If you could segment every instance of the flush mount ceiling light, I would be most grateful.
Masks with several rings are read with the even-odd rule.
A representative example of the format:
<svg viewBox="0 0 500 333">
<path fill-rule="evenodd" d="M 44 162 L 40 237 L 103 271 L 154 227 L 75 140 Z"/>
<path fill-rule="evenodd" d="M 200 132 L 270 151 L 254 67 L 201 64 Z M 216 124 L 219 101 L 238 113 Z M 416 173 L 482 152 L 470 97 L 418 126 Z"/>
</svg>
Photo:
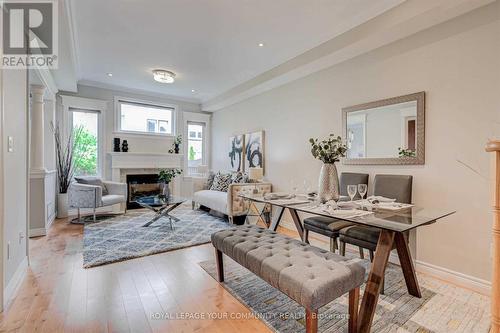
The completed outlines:
<svg viewBox="0 0 500 333">
<path fill-rule="evenodd" d="M 153 70 L 153 72 L 154 80 L 161 83 L 173 83 L 175 80 L 175 73 L 166 70 L 156 69 L 157 70 Z"/>
<path fill-rule="evenodd" d="M 261 42 L 261 43 L 258 44 L 259 47 L 264 47 L 265 44 Z"/>
<path fill-rule="evenodd" d="M 107 73 L 107 76 L 112 77 L 114 75 L 111 73 Z"/>
</svg>

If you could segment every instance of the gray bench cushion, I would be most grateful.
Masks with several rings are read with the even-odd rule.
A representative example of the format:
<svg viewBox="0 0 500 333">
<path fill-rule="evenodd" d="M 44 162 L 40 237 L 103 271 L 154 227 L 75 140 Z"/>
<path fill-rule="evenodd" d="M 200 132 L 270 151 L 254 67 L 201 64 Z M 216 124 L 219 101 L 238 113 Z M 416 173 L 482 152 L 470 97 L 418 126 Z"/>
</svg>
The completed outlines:
<svg viewBox="0 0 500 333">
<path fill-rule="evenodd" d="M 254 226 L 246 225 L 221 231 L 213 234 L 211 238 L 214 246 L 220 251 L 227 255 L 246 268 L 308 309 L 317 309 L 353 289 L 360 286 L 364 281 L 365 268 L 358 264 L 359 259 L 348 259 L 325 250 L 314 247 L 272 231 Z"/>
</svg>

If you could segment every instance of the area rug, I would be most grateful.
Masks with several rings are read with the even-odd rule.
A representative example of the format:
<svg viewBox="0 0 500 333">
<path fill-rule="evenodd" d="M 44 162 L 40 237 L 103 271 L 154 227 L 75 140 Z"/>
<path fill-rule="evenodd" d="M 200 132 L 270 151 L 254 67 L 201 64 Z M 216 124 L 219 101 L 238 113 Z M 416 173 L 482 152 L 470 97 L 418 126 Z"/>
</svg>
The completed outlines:
<svg viewBox="0 0 500 333">
<path fill-rule="evenodd" d="M 371 332 L 452 332 L 477 333 L 489 331 L 489 305 L 487 297 L 453 286 L 432 278 L 419 276 L 422 298 L 416 298 L 408 294 L 400 266 L 389 264 L 386 272 L 385 295 L 380 296 Z M 286 333 L 305 332 L 305 310 L 299 304 L 229 258 L 224 255 L 225 275 L 224 288 L 252 311 L 253 315 L 261 320 L 275 332 Z M 348 299 L 345 295 L 319 309 L 319 332 L 347 332 L 348 310 Z M 215 279 L 216 271 L 214 260 L 199 263 L 201 267 Z M 370 261 L 363 259 L 362 263 L 368 270 Z M 363 291 L 364 285 L 361 289 L 361 296 Z"/>
<path fill-rule="evenodd" d="M 160 219 L 148 227 L 143 227 L 154 215 L 152 211 L 142 210 L 133 210 L 124 215 L 117 216 L 98 223 L 85 225 L 83 239 L 83 266 L 87 268 L 154 254 L 202 244 L 210 242 L 210 235 L 217 231 L 230 228 L 228 222 L 221 218 L 215 217 L 201 210 L 193 210 L 185 204 L 175 209 L 171 214 L 181 220 L 173 223 L 173 231 L 170 227 L 170 223 L 164 218 Z"/>
</svg>

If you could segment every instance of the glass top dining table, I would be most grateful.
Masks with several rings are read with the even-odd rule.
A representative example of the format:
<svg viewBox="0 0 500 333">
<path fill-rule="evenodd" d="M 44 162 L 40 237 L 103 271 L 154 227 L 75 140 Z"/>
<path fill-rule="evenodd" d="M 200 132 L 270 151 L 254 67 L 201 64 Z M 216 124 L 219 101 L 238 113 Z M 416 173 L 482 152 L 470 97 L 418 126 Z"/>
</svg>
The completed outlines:
<svg viewBox="0 0 500 333">
<path fill-rule="evenodd" d="M 289 211 L 301 239 L 307 242 L 304 238 L 304 226 L 298 213 L 312 214 L 347 221 L 359 225 L 375 227 L 380 229 L 378 241 L 363 295 L 358 318 L 358 331 L 362 333 L 370 332 L 387 265 L 391 251 L 396 248 L 399 261 L 409 294 L 419 298 L 422 296 L 408 243 L 407 232 L 415 228 L 431 224 L 455 212 L 440 208 L 430 208 L 415 206 L 408 207 L 403 204 L 394 204 L 396 210 L 381 209 L 379 205 L 352 203 L 343 203 L 339 209 L 332 209 L 333 205 L 329 207 L 299 196 L 291 199 L 278 199 L 274 200 L 265 198 L 262 195 L 243 193 L 239 196 L 251 202 L 250 206 L 260 202 L 266 206 L 273 206 L 277 208 L 268 224 L 269 229 L 276 231 L 282 219 L 285 210 Z M 346 206 L 353 206 L 359 209 L 347 211 Z"/>
<path fill-rule="evenodd" d="M 292 209 L 299 212 L 343 220 L 361 225 L 370 226 L 397 232 L 405 232 L 416 228 L 422 226 L 431 224 L 442 218 L 449 216 L 456 212 L 438 207 L 433 208 L 429 207 L 413 206 L 396 210 L 388 210 L 383 208 L 371 207 L 364 207 L 360 205 L 360 201 L 354 201 L 354 205 L 358 207 L 360 214 L 345 214 L 345 206 L 341 205 L 337 210 L 326 210 L 324 205 L 321 205 L 317 202 L 300 197 L 289 199 L 277 199 L 273 200 L 264 198 L 262 195 L 246 194 L 240 194 L 244 199 L 280 207 Z"/>
</svg>

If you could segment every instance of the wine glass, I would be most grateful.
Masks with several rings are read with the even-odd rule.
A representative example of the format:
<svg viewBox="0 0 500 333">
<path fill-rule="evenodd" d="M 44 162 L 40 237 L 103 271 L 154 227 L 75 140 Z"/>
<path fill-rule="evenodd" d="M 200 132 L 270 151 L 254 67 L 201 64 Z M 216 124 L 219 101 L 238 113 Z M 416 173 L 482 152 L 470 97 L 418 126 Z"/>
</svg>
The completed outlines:
<svg viewBox="0 0 500 333">
<path fill-rule="evenodd" d="M 351 202 L 352 202 L 357 193 L 357 185 L 348 185 L 347 187 L 347 191 L 350 198 L 351 198 Z"/>
<path fill-rule="evenodd" d="M 291 182 L 292 194 L 295 195 L 297 194 L 298 189 L 298 185 L 296 181 L 297 180 L 292 179 Z"/>
<path fill-rule="evenodd" d="M 358 184 L 357 187 L 357 189 L 361 197 L 361 199 L 365 199 L 364 198 L 367 192 L 367 184 Z"/>
</svg>

